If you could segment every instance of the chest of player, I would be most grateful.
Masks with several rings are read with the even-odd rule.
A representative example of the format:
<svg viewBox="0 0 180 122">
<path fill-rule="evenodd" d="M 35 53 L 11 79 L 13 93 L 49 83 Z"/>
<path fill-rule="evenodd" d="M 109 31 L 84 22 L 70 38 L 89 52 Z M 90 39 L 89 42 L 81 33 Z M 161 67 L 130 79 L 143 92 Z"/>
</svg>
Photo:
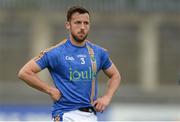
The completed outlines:
<svg viewBox="0 0 180 122">
<path fill-rule="evenodd" d="M 60 71 L 59 72 L 60 74 L 67 78 L 71 81 L 80 80 L 91 80 L 93 76 L 92 66 L 90 56 L 87 49 L 85 48 L 77 50 L 71 50 L 61 53 L 61 54 L 59 62 L 59 66 L 58 66 Z M 97 68 L 97 70 L 99 66 L 99 62 L 98 55 L 97 54 L 93 55 L 95 56 Z"/>
</svg>

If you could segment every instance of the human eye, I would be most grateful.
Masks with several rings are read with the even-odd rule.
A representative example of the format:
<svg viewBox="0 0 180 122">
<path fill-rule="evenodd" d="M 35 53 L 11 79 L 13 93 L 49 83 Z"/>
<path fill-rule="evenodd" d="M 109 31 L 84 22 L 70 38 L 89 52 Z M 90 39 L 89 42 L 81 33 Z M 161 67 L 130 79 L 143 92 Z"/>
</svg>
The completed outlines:
<svg viewBox="0 0 180 122">
<path fill-rule="evenodd" d="M 85 25 L 89 25 L 89 22 L 85 21 L 84 23 Z"/>
<path fill-rule="evenodd" d="M 79 25 L 80 23 L 81 25 L 81 21 L 75 21 L 75 24 Z"/>
</svg>

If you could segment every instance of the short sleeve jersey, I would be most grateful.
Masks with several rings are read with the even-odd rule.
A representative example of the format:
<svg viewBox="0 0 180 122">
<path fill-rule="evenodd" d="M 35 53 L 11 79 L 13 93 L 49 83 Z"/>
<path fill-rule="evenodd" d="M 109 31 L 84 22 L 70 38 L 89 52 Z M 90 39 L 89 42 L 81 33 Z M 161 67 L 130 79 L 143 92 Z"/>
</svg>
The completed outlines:
<svg viewBox="0 0 180 122">
<path fill-rule="evenodd" d="M 95 94 L 93 99 L 96 100 L 97 98 L 98 85 L 97 82 L 97 76 L 99 71 L 108 69 L 112 64 L 111 60 L 110 60 L 108 52 L 103 48 L 92 43 L 87 41 L 85 45 L 81 47 L 80 47 L 73 45 L 69 39 L 65 39 L 65 40 L 53 47 L 49 49 L 42 52 L 35 60 L 35 61 L 41 69 L 42 70 L 46 68 L 48 69 L 51 75 L 55 85 L 60 92 L 62 93 L 62 97 L 59 100 L 55 101 L 52 107 L 52 116 L 54 116 L 58 114 L 63 114 L 63 113 L 83 107 L 87 107 L 91 106 L 90 100 L 92 84 L 92 80 L 93 74 L 90 56 L 87 47 L 87 45 L 91 47 L 93 49 L 96 62 L 97 70 L 96 74 L 95 87 Z"/>
</svg>

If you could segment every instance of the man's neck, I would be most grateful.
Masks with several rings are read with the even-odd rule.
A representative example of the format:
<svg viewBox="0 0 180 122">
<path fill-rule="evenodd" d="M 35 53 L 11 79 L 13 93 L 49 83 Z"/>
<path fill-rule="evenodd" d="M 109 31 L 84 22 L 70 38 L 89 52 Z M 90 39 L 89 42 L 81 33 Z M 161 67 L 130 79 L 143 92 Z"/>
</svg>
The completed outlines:
<svg viewBox="0 0 180 122">
<path fill-rule="evenodd" d="M 79 42 L 75 41 L 73 37 L 71 36 L 70 35 L 70 40 L 72 44 L 76 46 L 83 47 L 85 45 L 86 41 L 85 39 L 83 42 Z"/>
</svg>

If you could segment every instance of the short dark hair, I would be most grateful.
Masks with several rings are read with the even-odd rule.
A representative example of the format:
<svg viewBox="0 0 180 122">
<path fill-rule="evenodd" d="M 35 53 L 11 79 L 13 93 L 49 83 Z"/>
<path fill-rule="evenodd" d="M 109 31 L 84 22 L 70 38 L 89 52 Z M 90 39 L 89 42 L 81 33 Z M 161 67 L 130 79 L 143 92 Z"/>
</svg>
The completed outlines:
<svg viewBox="0 0 180 122">
<path fill-rule="evenodd" d="M 89 13 L 88 14 L 90 15 L 88 10 L 80 6 L 73 6 L 70 8 L 69 9 L 67 13 L 67 21 L 70 21 L 73 14 L 77 12 L 81 14 Z"/>
</svg>

